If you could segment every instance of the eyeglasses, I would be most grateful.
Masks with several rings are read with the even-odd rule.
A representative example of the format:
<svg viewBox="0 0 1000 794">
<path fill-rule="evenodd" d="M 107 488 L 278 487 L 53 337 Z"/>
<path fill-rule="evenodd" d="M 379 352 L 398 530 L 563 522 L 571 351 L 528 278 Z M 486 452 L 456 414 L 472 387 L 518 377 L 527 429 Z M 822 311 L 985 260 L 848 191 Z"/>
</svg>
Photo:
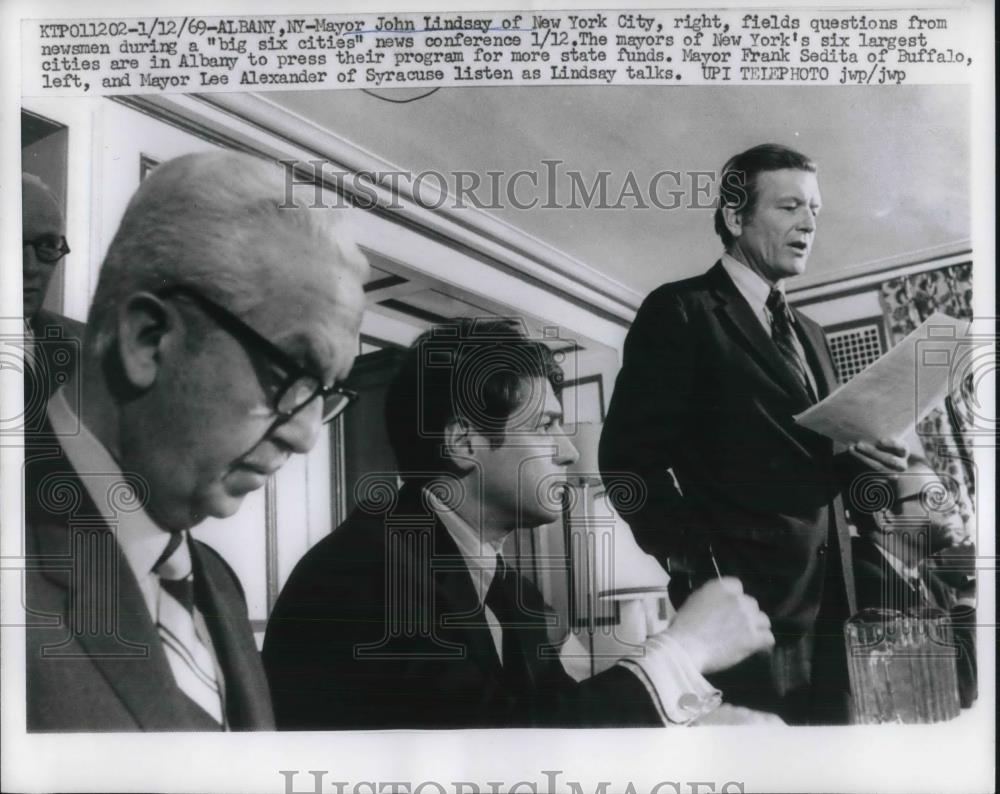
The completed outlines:
<svg viewBox="0 0 1000 794">
<path fill-rule="evenodd" d="M 41 262 L 48 264 L 56 263 L 71 251 L 64 236 L 57 237 L 53 235 L 44 235 L 32 240 L 23 240 L 23 246 L 30 246 L 34 249 L 36 258 Z"/>
<path fill-rule="evenodd" d="M 957 503 L 951 498 L 941 493 L 939 489 L 929 488 L 895 499 L 893 505 L 893 512 L 900 513 L 904 504 L 913 501 L 919 501 L 925 510 L 943 515 L 949 515 L 959 511 Z"/>
<path fill-rule="evenodd" d="M 357 392 L 338 385 L 324 386 L 320 378 L 299 364 L 290 356 L 228 310 L 203 295 L 194 288 L 183 285 L 176 285 L 157 291 L 157 296 L 164 298 L 179 296 L 188 298 L 219 325 L 239 340 L 245 347 L 261 352 L 284 373 L 273 386 L 272 410 L 279 416 L 286 419 L 300 411 L 318 397 L 322 399 L 322 423 L 328 423 L 342 413 L 358 396 Z M 272 370 L 270 380 L 276 380 Z"/>
</svg>

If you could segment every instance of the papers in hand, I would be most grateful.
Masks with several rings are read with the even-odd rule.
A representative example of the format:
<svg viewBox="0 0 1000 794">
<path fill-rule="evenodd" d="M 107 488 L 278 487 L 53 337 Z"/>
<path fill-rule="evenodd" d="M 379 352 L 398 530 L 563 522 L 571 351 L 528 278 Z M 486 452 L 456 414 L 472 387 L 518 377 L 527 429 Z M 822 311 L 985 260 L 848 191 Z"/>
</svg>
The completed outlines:
<svg viewBox="0 0 1000 794">
<path fill-rule="evenodd" d="M 961 320 L 936 312 L 898 344 L 847 383 L 838 388 L 822 401 L 794 417 L 798 424 L 846 444 L 862 441 L 874 442 L 881 438 L 901 438 L 937 404 L 941 402 L 954 382 L 959 346 L 968 346 L 969 321 Z"/>
</svg>

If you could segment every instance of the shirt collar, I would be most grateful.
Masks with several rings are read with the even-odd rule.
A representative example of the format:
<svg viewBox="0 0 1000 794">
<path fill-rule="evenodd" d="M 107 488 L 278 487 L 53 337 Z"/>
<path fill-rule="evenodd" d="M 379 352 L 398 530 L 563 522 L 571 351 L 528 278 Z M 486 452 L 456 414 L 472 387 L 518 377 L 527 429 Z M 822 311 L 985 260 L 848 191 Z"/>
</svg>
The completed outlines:
<svg viewBox="0 0 1000 794">
<path fill-rule="evenodd" d="M 122 510 L 122 505 L 141 504 L 111 454 L 74 413 L 66 400 L 63 390 L 59 388 L 50 399 L 47 408 L 47 416 L 69 462 L 83 483 L 100 514 L 108 521 L 137 579 L 148 575 L 169 542 L 170 533 L 157 525 L 141 506 L 129 511 Z M 124 494 L 120 488 L 128 489 Z M 111 494 L 115 494 L 112 505 Z"/>
<path fill-rule="evenodd" d="M 726 252 L 721 255 L 722 265 L 740 292 L 758 316 L 770 317 L 770 312 L 765 306 L 772 287 L 766 280 L 750 268 Z M 784 280 L 779 280 L 773 288 L 784 293 Z"/>
<path fill-rule="evenodd" d="M 429 489 L 424 489 L 428 503 L 455 542 L 469 569 L 475 591 L 481 604 L 485 603 L 485 598 L 496 571 L 496 556 L 501 553 L 502 542 L 488 542 L 483 539 L 480 532 L 476 530 L 455 511 L 444 505 Z"/>
</svg>

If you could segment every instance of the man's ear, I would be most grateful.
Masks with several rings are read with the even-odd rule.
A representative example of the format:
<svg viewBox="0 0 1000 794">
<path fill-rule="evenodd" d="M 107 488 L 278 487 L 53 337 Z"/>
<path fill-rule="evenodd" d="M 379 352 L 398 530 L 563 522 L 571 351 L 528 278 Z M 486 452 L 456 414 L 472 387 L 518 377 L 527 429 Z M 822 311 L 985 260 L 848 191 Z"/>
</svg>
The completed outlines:
<svg viewBox="0 0 1000 794">
<path fill-rule="evenodd" d="M 458 470 L 464 473 L 475 467 L 476 446 L 473 442 L 472 436 L 476 432 L 465 419 L 455 418 L 448 422 L 444 431 L 444 455 Z"/>
<path fill-rule="evenodd" d="M 735 238 L 740 237 L 742 233 L 743 219 L 742 211 L 733 206 L 723 206 L 721 209 L 723 219 L 726 227 L 730 234 Z"/>
<path fill-rule="evenodd" d="M 118 350 L 123 376 L 133 388 L 142 391 L 152 386 L 160 370 L 165 342 L 170 331 L 176 327 L 176 315 L 169 310 L 162 300 L 147 292 L 140 292 L 129 297 L 118 317 Z"/>
</svg>

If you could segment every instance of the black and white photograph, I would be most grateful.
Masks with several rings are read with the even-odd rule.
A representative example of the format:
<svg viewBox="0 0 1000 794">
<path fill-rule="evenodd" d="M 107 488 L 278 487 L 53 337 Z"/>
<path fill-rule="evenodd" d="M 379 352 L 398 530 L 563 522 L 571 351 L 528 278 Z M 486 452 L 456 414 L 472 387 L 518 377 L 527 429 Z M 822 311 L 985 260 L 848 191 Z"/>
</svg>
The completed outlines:
<svg viewBox="0 0 1000 794">
<path fill-rule="evenodd" d="M 995 123 L 991 4 L 765 7 L 630 2 L 602 10 L 451 3 L 440 7 L 216 3 L 9 3 L 3 11 L 1 477 L 4 791 L 535 792 L 993 791 L 995 762 Z"/>
</svg>

